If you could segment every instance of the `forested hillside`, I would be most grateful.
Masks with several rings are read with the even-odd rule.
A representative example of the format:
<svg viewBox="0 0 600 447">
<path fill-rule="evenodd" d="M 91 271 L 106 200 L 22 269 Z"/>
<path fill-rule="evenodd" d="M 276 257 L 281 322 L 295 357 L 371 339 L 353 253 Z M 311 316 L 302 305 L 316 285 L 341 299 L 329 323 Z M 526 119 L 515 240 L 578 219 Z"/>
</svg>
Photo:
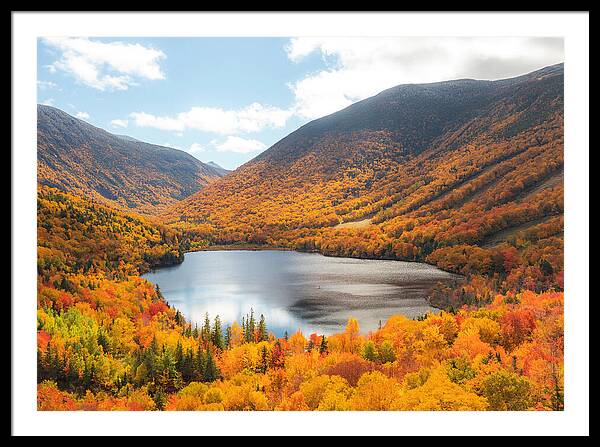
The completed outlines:
<svg viewBox="0 0 600 447">
<path fill-rule="evenodd" d="M 39 235 L 37 342 L 38 346 L 38 410 L 559 410 L 563 408 L 563 298 L 562 292 L 498 294 L 487 307 L 466 306 L 457 311 L 410 320 L 401 316 L 392 317 L 377 331 L 362 335 L 357 321 L 351 318 L 344 332 L 327 337 L 297 332 L 279 339 L 268 332 L 268 321 L 250 312 L 242 322 L 223 328 L 218 316 L 207 316 L 203 326 L 192 325 L 163 299 L 159 289 L 136 275 L 150 266 L 179 261 L 179 253 L 185 246 L 180 234 L 45 186 L 39 190 L 38 221 Z"/>
<path fill-rule="evenodd" d="M 194 232 L 196 238 L 215 244 L 250 243 L 315 251 L 332 255 L 425 261 L 462 274 L 480 276 L 488 289 L 504 291 L 526 289 L 535 290 L 562 289 L 563 217 L 563 64 L 509 80 L 493 81 L 459 80 L 432 84 L 399 86 L 304 126 L 223 179 L 173 206 L 164 216 L 171 225 Z M 482 299 L 483 293 L 473 292 L 473 299 Z"/>
<path fill-rule="evenodd" d="M 73 121 L 68 124 L 78 131 L 63 132 L 41 125 L 38 203 L 38 410 L 562 410 L 564 405 L 563 364 L 563 66 L 558 64 L 511 80 L 493 81 L 460 80 L 433 84 L 398 86 L 300 128 L 250 162 L 185 199 L 203 167 L 182 171 L 145 171 L 136 166 L 123 167 L 99 155 L 99 150 L 116 150 L 116 140 L 150 150 L 141 143 L 104 133 L 101 140 L 90 140 L 91 125 Z M 424 261 L 464 276 L 457 284 L 435 287 L 427 299 L 443 311 L 413 319 L 395 315 L 374 332 L 362 333 L 356 319 L 350 319 L 344 332 L 328 336 L 293 331 L 280 339 L 269 332 L 269 322 L 249 308 L 243 321 L 224 327 L 218 315 L 207 315 L 202 325 L 193 325 L 164 299 L 159 289 L 138 276 L 152 267 L 182 262 L 183 253 L 213 244 L 239 244 L 322 252 L 327 255 Z M 181 154 L 154 147 L 158 165 L 172 159 L 174 169 L 182 169 Z M 138 212 L 160 212 L 150 220 L 136 216 Z M 43 123 L 45 114 L 61 114 L 54 109 L 40 108 Z M 71 194 L 44 185 L 60 186 Z"/>
<path fill-rule="evenodd" d="M 92 197 L 107 204 L 145 214 L 152 214 L 175 202 L 188 196 L 227 173 L 222 169 L 201 162 L 184 151 L 145 143 L 129 137 L 109 133 L 50 106 L 38 105 L 38 182 L 43 185 L 55 187 L 65 191 Z"/>
</svg>

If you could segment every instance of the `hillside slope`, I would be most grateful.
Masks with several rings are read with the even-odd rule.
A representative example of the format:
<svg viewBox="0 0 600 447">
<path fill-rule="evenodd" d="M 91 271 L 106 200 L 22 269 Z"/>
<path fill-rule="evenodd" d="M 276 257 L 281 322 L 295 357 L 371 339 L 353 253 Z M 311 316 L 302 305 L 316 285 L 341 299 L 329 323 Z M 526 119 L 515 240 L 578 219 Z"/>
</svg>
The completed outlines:
<svg viewBox="0 0 600 447">
<path fill-rule="evenodd" d="M 190 195 L 223 175 L 223 171 L 203 163 L 183 151 L 145 143 L 129 137 L 109 133 L 50 106 L 38 105 L 38 181 L 40 185 L 55 187 L 68 192 L 91 195 L 97 200 L 141 213 L 153 213 Z"/>
<path fill-rule="evenodd" d="M 564 337 L 563 318 L 564 294 L 553 292 L 497 295 L 493 303 L 483 308 L 464 308 L 453 314 L 444 312 L 413 320 L 401 315 L 392 316 L 376 331 L 361 333 L 357 320 L 350 317 L 345 331 L 327 336 L 297 332 L 281 339 L 268 332 L 268 323 L 255 325 L 253 318 L 222 328 L 218 314 L 198 328 L 165 301 L 159 287 L 137 276 L 151 267 L 181 262 L 186 245 L 184 234 L 51 188 L 38 188 L 37 367 L 37 410 L 61 410 L 212 410 L 547 410 L 564 409 Z"/>
<path fill-rule="evenodd" d="M 500 261 L 498 251 L 506 250 L 507 239 L 522 257 L 514 264 L 523 267 L 514 283 L 519 288 L 529 277 L 539 290 L 557 283 L 555 275 L 562 270 L 563 150 L 563 64 L 556 65 L 512 79 L 493 81 L 460 80 L 430 84 L 397 86 L 326 117 L 306 124 L 239 169 L 171 208 L 165 218 L 174 225 L 195 230 L 198 237 L 219 244 L 250 242 L 319 251 L 333 255 L 419 260 L 426 260 L 453 271 L 491 275 L 500 271 L 509 277 L 512 263 Z M 552 274 L 538 273 L 541 264 L 550 263 Z M 518 240 L 530 242 L 520 247 Z"/>
</svg>

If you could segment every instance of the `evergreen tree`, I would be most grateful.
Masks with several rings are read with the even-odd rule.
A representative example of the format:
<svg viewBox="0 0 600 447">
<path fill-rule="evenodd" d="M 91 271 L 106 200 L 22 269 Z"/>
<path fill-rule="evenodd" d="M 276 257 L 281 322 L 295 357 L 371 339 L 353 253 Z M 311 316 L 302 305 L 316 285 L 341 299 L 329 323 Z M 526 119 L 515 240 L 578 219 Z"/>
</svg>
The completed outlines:
<svg viewBox="0 0 600 447">
<path fill-rule="evenodd" d="M 327 344 L 325 335 L 323 335 L 319 346 L 319 353 L 321 354 L 325 354 L 327 351 Z"/>
<path fill-rule="evenodd" d="M 252 342 L 255 341 L 255 336 L 256 326 L 253 309 L 251 307 L 250 318 L 248 324 L 248 342 Z"/>
<path fill-rule="evenodd" d="M 103 352 L 105 353 L 109 353 L 109 343 L 107 338 L 103 330 L 100 330 L 98 333 L 97 340 L 98 344 L 103 348 Z"/>
<path fill-rule="evenodd" d="M 204 382 L 212 382 L 216 380 L 220 377 L 220 372 L 215 362 L 211 351 L 207 347 L 206 355 L 206 359 L 204 371 Z"/>
<path fill-rule="evenodd" d="M 177 325 L 184 326 L 185 324 L 185 319 L 178 309 L 175 315 L 175 320 Z"/>
<path fill-rule="evenodd" d="M 164 392 L 161 387 L 158 387 L 155 392 L 154 394 L 154 398 L 153 399 L 157 409 L 162 411 L 163 410 L 164 410 L 166 404 L 167 398 Z"/>
<path fill-rule="evenodd" d="M 194 374 L 195 364 L 194 353 L 192 349 L 188 348 L 183 358 L 182 367 L 180 371 L 182 375 L 182 378 L 185 383 L 188 383 L 194 379 Z"/>
<path fill-rule="evenodd" d="M 229 349 L 231 345 L 231 338 L 232 334 L 231 330 L 231 326 L 227 326 L 225 334 L 225 341 L 224 339 L 225 348 Z"/>
<path fill-rule="evenodd" d="M 184 357 L 183 352 L 183 348 L 180 340 L 178 340 L 175 352 L 175 362 L 177 370 L 180 371 L 182 370 L 183 366 Z"/>
<path fill-rule="evenodd" d="M 156 336 L 154 336 L 148 348 L 144 351 L 143 358 L 143 363 L 145 366 L 148 375 L 151 379 L 155 379 L 158 368 L 158 358 L 159 350 L 157 341 Z"/>
<path fill-rule="evenodd" d="M 224 349 L 224 344 L 221 325 L 220 318 L 218 314 L 215 318 L 214 323 L 214 327 L 212 335 L 212 342 L 215 347 L 219 349 Z"/>
<path fill-rule="evenodd" d="M 244 341 L 248 342 L 247 332 L 247 328 L 246 321 L 245 317 L 242 317 L 241 328 L 242 328 L 242 332 L 244 339 Z"/>
<path fill-rule="evenodd" d="M 58 357 L 55 353 L 50 341 L 48 341 L 44 358 L 43 362 L 46 371 L 45 378 L 52 379 L 56 380 L 58 372 Z"/>
<path fill-rule="evenodd" d="M 205 355 L 204 355 L 202 346 L 199 342 L 196 358 L 195 365 L 195 372 L 194 376 L 196 380 L 200 381 L 204 381 L 204 374 L 206 362 Z"/>
<path fill-rule="evenodd" d="M 267 371 L 269 363 L 269 353 L 265 345 L 264 347 L 264 344 L 261 350 L 261 358 L 259 366 L 259 372 L 264 374 Z"/>
<path fill-rule="evenodd" d="M 208 311 L 205 315 L 204 325 L 202 329 L 202 340 L 207 343 L 211 341 L 211 328 Z"/>
<path fill-rule="evenodd" d="M 378 355 L 378 358 L 381 363 L 395 362 L 396 358 L 396 354 L 392 345 L 389 341 L 386 340 L 381 344 Z"/>
<path fill-rule="evenodd" d="M 268 339 L 268 335 L 266 325 L 265 318 L 263 314 L 260 315 L 259 328 L 258 327 L 259 335 L 259 341 L 267 341 Z"/>
<path fill-rule="evenodd" d="M 370 339 L 364 346 L 363 350 L 362 355 L 366 360 L 373 361 L 373 362 L 377 360 L 377 354 L 375 345 Z"/>
<path fill-rule="evenodd" d="M 157 373 L 157 380 L 160 386 L 168 393 L 172 393 L 178 390 L 182 386 L 181 373 L 178 371 L 175 357 L 171 351 L 171 349 L 163 347 L 163 351 L 158 364 L 159 365 L 159 369 Z"/>
</svg>

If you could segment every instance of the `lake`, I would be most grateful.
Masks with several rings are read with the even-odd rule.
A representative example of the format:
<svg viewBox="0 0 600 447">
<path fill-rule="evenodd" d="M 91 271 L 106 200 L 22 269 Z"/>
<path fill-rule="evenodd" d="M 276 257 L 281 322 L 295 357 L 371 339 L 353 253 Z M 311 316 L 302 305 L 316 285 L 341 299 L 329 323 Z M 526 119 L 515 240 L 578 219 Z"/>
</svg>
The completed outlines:
<svg viewBox="0 0 600 447">
<path fill-rule="evenodd" d="M 426 264 L 409 262 L 328 257 L 319 254 L 269 250 L 251 251 L 239 250 L 187 252 L 183 264 L 159 269 L 144 275 L 146 279 L 158 285 L 166 300 L 182 312 L 188 320 L 201 326 L 207 311 L 212 321 L 218 313 L 224 328 L 234 321 L 240 321 L 253 308 L 257 321 L 261 313 L 265 316 L 268 329 L 280 337 L 286 330 L 291 334 L 300 328 L 306 335 L 315 332 L 326 335 L 343 330 L 349 317 L 358 318 L 362 333 L 376 329 L 380 321 L 384 323 L 391 315 L 400 314 L 413 318 L 434 310 L 425 300 L 428 290 L 438 282 L 452 281 L 456 276 Z"/>
</svg>

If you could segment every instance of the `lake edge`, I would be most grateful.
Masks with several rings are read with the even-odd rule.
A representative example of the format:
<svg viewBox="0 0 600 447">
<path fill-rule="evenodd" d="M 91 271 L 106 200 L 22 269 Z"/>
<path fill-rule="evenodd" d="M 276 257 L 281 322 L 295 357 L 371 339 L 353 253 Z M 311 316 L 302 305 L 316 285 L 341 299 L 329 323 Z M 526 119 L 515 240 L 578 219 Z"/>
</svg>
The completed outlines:
<svg viewBox="0 0 600 447">
<path fill-rule="evenodd" d="M 227 249 L 218 249 L 223 246 L 214 245 L 209 248 L 192 250 L 185 252 L 185 254 L 196 253 L 200 252 L 229 253 L 237 252 L 242 253 L 263 252 L 278 253 L 289 252 L 290 254 L 305 255 L 320 255 L 319 257 L 323 259 L 376 262 L 382 262 L 392 266 L 394 260 L 401 264 L 414 264 L 433 269 L 441 273 L 452 275 L 446 279 L 440 279 L 423 290 L 423 296 L 420 297 L 423 306 L 429 309 L 418 315 L 413 315 L 403 312 L 392 312 L 386 317 L 379 320 L 386 321 L 393 316 L 400 315 L 413 320 L 421 317 L 427 313 L 432 313 L 436 314 L 445 309 L 443 309 L 430 303 L 429 299 L 431 290 L 440 283 L 445 283 L 462 278 L 463 276 L 455 273 L 446 271 L 434 265 L 428 263 L 416 261 L 407 261 L 395 259 L 368 258 L 358 257 L 326 255 L 318 251 L 295 250 L 284 247 L 269 247 L 249 245 L 226 245 Z M 158 281 L 152 281 L 147 277 L 162 271 L 164 272 L 174 268 L 181 268 L 184 262 L 179 263 L 167 266 L 161 266 L 153 269 L 143 275 L 144 279 L 155 285 L 160 285 Z M 187 314 L 179 304 L 171 304 L 173 308 L 177 309 L 183 313 Z M 165 295 L 165 299 L 171 302 L 170 298 Z M 289 328 L 293 330 L 297 327 L 294 326 Z M 185 262 L 187 257 L 183 257 Z"/>
</svg>

